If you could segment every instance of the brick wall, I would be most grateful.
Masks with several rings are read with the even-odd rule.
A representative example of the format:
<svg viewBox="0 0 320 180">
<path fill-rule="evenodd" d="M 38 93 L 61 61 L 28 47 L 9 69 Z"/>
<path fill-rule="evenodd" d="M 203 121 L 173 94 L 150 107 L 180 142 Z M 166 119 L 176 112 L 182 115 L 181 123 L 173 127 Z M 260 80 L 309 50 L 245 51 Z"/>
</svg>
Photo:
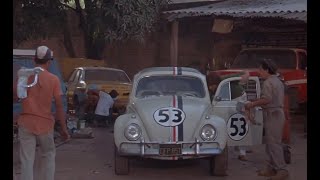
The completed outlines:
<svg viewBox="0 0 320 180">
<path fill-rule="evenodd" d="M 229 38 L 215 41 L 215 36 L 219 37 L 219 34 L 214 34 L 211 32 L 212 20 L 207 18 L 200 18 L 195 20 L 191 18 L 187 20 L 182 20 L 179 24 L 179 32 L 178 65 L 181 66 L 187 66 L 191 64 L 199 64 L 199 66 L 203 66 L 214 57 L 216 61 L 223 61 L 233 59 L 235 55 L 233 44 L 237 44 L 237 41 L 230 41 Z M 147 37 L 144 43 L 130 41 L 123 43 L 118 43 L 106 46 L 103 58 L 107 63 L 111 67 L 119 68 L 125 70 L 131 78 L 132 76 L 140 70 L 146 67 L 157 66 L 170 66 L 170 25 L 165 23 L 165 25 L 157 32 Z M 58 58 L 69 57 L 63 45 L 63 35 L 58 35 L 49 39 L 37 40 L 31 40 L 20 44 L 18 48 L 33 49 L 40 45 L 46 45 L 54 51 L 54 56 Z M 84 43 L 76 20 L 71 26 L 72 32 L 76 35 L 72 38 L 75 51 L 77 57 L 85 57 Z M 70 19 L 76 19 L 76 16 L 71 15 Z"/>
</svg>

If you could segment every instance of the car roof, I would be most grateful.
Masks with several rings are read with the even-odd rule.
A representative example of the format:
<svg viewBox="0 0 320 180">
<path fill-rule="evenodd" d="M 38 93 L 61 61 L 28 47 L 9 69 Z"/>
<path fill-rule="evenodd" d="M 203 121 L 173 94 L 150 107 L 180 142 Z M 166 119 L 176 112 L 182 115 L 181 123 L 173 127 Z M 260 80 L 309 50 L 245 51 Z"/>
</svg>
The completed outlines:
<svg viewBox="0 0 320 180">
<path fill-rule="evenodd" d="M 136 74 L 135 73 L 134 79 L 145 76 L 156 75 L 172 75 L 174 70 L 174 68 L 181 68 L 181 71 L 183 75 L 201 76 L 201 78 L 205 78 L 205 77 L 201 72 L 196 69 L 187 67 L 148 67 L 150 68 L 146 68 L 140 71 Z"/>
<path fill-rule="evenodd" d="M 140 73 L 141 74 L 150 72 L 159 71 L 165 72 L 169 71 L 173 71 L 173 67 L 149 67 L 151 68 L 146 68 L 140 71 L 138 74 Z M 197 73 L 201 73 L 201 72 L 193 68 L 185 67 L 178 67 L 184 72 L 190 72 Z"/>
<path fill-rule="evenodd" d="M 29 49 L 13 49 L 13 56 L 35 56 L 35 50 Z"/>
<path fill-rule="evenodd" d="M 303 50 L 305 49 L 293 48 L 281 48 L 283 47 L 277 48 L 268 47 L 266 48 L 246 48 L 241 51 L 258 51 L 256 50 L 263 51 L 278 51 L 276 50 L 280 51 L 284 51 L 287 50 L 296 51 Z"/>
<path fill-rule="evenodd" d="M 124 70 L 113 68 L 104 67 L 98 66 L 89 66 L 85 67 L 78 67 L 74 69 L 92 70 L 108 70 L 119 71 L 123 71 L 124 73 Z"/>
</svg>

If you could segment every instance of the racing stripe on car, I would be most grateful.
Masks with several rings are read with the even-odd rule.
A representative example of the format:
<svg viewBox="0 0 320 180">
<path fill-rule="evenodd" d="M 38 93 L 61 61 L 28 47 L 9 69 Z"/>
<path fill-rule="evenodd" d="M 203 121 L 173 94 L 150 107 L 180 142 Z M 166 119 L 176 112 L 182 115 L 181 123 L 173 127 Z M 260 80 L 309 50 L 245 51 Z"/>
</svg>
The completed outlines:
<svg viewBox="0 0 320 180">
<path fill-rule="evenodd" d="M 178 141 L 183 141 L 183 122 L 177 126 L 178 137 Z M 182 96 L 178 96 L 177 101 L 178 99 L 178 108 L 182 110 L 183 110 L 183 105 Z"/>
<path fill-rule="evenodd" d="M 182 75 L 182 68 L 180 67 L 178 67 L 177 70 L 177 72 L 178 70 L 177 75 Z"/>
<path fill-rule="evenodd" d="M 178 141 L 183 141 L 183 121 L 182 123 L 177 126 L 176 126 L 178 134 Z M 178 96 L 177 100 L 178 104 L 178 108 L 182 110 L 183 110 L 183 105 L 182 96 Z M 184 158 L 180 157 L 177 159 L 181 160 Z"/>
<path fill-rule="evenodd" d="M 172 133 L 173 131 L 172 137 L 172 141 L 175 142 L 177 141 L 178 137 L 177 138 L 178 134 L 178 131 L 177 126 L 173 126 L 175 127 L 172 127 Z M 172 106 L 176 108 L 177 106 L 177 96 L 174 95 L 173 98 Z M 173 67 L 173 74 L 175 77 L 178 73 L 178 69 L 177 67 Z M 177 160 L 177 157 L 173 156 L 172 158 L 173 160 Z"/>
<path fill-rule="evenodd" d="M 176 126 L 172 127 L 173 128 L 173 132 L 172 136 L 173 138 L 172 137 L 173 142 L 176 142 L 177 138 L 177 129 L 174 127 Z M 177 100 L 176 96 L 173 96 L 173 101 L 172 106 L 176 108 Z"/>
<path fill-rule="evenodd" d="M 178 68 L 177 67 L 173 67 L 173 74 L 174 76 L 177 75 Z"/>
<path fill-rule="evenodd" d="M 177 138 L 178 141 L 183 141 L 183 121 L 180 125 L 176 126 Z M 177 99 L 177 104 L 179 109 L 183 110 L 182 97 L 183 96 L 178 96 Z M 182 69 L 183 68 L 179 67 L 177 69 L 177 75 L 182 75 Z"/>
<path fill-rule="evenodd" d="M 176 127 L 178 126 L 174 126 L 170 128 L 172 128 L 173 135 L 172 133 L 172 141 L 175 142 L 176 142 L 178 138 L 177 137 L 178 132 Z M 176 108 L 177 106 L 177 96 L 173 95 L 173 97 L 172 106 Z M 177 157 L 173 156 L 172 158 L 173 160 L 177 160 Z M 176 70 L 175 72 L 177 72 Z"/>
</svg>

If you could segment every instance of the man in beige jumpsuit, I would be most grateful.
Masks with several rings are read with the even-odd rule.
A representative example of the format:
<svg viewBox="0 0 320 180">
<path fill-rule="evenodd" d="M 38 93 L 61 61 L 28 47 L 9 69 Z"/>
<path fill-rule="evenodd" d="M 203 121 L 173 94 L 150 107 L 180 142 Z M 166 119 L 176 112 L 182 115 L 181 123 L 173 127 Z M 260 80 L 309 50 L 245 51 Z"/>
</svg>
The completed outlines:
<svg viewBox="0 0 320 180">
<path fill-rule="evenodd" d="M 288 172 L 285 168 L 286 164 L 284 160 L 282 144 L 282 133 L 285 119 L 284 110 L 283 112 L 284 86 L 283 84 L 276 75 L 277 71 L 277 66 L 270 60 L 265 60 L 260 63 L 259 72 L 261 78 L 265 79 L 262 86 L 262 93 L 261 98 L 255 101 L 246 104 L 246 108 L 251 108 L 257 106 L 262 106 L 263 110 L 263 116 L 265 132 L 266 153 L 268 154 L 269 162 L 265 170 L 258 171 L 258 175 L 270 177 L 271 180 L 283 180 L 288 178 Z"/>
</svg>

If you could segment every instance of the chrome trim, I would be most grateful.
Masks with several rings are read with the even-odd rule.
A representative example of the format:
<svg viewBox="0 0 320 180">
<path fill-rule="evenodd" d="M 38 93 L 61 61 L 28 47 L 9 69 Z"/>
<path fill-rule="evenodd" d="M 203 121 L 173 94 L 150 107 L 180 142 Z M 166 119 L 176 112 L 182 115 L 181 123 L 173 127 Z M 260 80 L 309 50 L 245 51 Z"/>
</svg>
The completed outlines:
<svg viewBox="0 0 320 180">
<path fill-rule="evenodd" d="M 145 154 L 145 146 L 144 148 L 145 144 L 144 146 L 145 142 L 143 136 L 140 141 L 141 151 L 141 156 L 143 157 Z M 120 144 L 120 146 L 121 146 L 121 145 Z"/>
<path fill-rule="evenodd" d="M 154 148 L 150 147 L 153 145 L 168 144 L 181 144 L 182 146 L 183 147 L 183 145 L 188 145 L 189 148 L 183 148 L 182 149 L 182 154 L 180 155 L 176 155 L 177 157 L 182 156 L 198 156 L 209 155 L 207 156 L 220 154 L 222 153 L 222 149 L 220 148 L 220 144 L 217 142 L 200 141 L 199 139 L 195 138 L 195 141 L 183 142 L 145 142 L 144 138 L 140 138 L 140 141 L 132 142 L 129 141 L 120 143 L 119 148 L 119 154 L 123 156 L 139 156 L 144 157 L 148 156 L 167 157 L 171 157 L 169 156 L 160 156 L 159 153 L 159 148 Z M 125 145 L 129 145 L 128 144 L 138 145 L 140 150 L 138 150 L 133 152 L 129 152 L 130 150 L 126 151 L 126 149 L 121 148 Z M 217 146 L 216 148 L 202 148 L 201 150 L 201 146 L 205 144 L 213 144 Z M 146 151 L 146 147 L 148 147 L 149 148 L 147 152 Z"/>
<path fill-rule="evenodd" d="M 195 154 L 198 155 L 200 154 L 200 141 L 199 140 L 195 138 L 196 143 Z"/>
</svg>

